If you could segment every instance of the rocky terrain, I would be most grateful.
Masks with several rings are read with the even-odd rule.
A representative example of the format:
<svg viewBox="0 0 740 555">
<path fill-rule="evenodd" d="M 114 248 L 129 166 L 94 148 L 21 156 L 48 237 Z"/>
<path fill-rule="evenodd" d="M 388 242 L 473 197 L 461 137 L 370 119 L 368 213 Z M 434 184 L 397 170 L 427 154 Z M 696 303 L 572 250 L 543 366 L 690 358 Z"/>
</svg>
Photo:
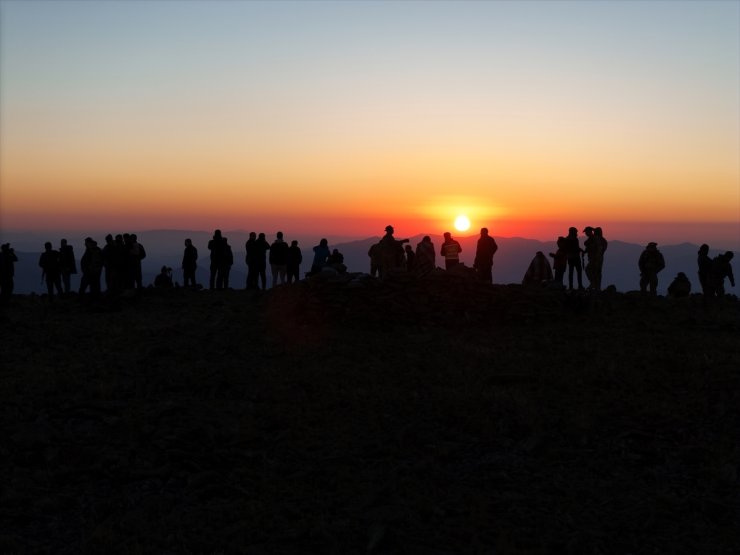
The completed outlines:
<svg viewBox="0 0 740 555">
<path fill-rule="evenodd" d="M 381 282 L 363 275 L 323 276 L 266 292 L 173 290 L 93 303 L 18 295 L 0 314 L 3 361 L 0 385 L 0 553 L 268 553 L 568 553 L 579 554 L 736 553 L 740 551 L 738 472 L 740 460 L 740 308 L 736 298 L 720 299 L 706 307 L 699 295 L 677 300 L 611 292 L 591 295 L 481 284 L 466 274 L 437 273 L 419 281 L 405 275 Z"/>
</svg>

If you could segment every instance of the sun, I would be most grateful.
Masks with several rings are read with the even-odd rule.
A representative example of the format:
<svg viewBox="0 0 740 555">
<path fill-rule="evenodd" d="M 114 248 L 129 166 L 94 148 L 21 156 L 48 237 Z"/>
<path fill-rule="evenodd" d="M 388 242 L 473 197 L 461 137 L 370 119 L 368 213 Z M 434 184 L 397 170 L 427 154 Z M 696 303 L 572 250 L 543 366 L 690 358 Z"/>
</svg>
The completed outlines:
<svg viewBox="0 0 740 555">
<path fill-rule="evenodd" d="M 465 215 L 459 215 L 455 220 L 454 225 L 455 229 L 459 231 L 467 231 L 470 227 L 470 222 L 469 218 Z"/>
</svg>

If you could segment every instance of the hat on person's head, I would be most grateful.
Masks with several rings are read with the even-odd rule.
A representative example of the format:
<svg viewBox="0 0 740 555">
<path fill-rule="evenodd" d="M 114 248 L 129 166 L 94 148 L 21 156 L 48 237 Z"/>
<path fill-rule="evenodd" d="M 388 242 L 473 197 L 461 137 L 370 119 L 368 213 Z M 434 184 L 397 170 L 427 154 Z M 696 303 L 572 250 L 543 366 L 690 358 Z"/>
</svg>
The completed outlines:
<svg viewBox="0 0 740 555">
<path fill-rule="evenodd" d="M 594 230 L 594 228 L 590 226 L 586 226 L 583 231 L 586 233 Z"/>
<path fill-rule="evenodd" d="M 649 242 L 647 246 L 650 247 L 657 247 L 657 243 L 655 242 Z"/>
</svg>

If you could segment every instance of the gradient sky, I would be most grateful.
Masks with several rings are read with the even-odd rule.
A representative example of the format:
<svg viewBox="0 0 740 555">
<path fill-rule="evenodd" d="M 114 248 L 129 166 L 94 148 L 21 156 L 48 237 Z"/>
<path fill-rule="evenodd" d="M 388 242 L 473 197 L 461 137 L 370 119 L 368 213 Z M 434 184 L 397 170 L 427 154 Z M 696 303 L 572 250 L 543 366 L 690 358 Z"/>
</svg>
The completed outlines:
<svg viewBox="0 0 740 555">
<path fill-rule="evenodd" d="M 603 225 L 609 237 L 701 242 L 708 240 L 740 245 L 740 1 L 578 2 L 366 2 L 28 1 L 0 0 L 0 226 L 4 229 L 79 229 L 121 231 L 159 228 L 312 231 L 338 235 L 376 236 L 391 222 L 403 236 L 449 230 L 457 213 L 468 213 L 474 228 L 487 225 L 495 234 L 550 238 L 567 232 L 567 226 Z"/>
</svg>

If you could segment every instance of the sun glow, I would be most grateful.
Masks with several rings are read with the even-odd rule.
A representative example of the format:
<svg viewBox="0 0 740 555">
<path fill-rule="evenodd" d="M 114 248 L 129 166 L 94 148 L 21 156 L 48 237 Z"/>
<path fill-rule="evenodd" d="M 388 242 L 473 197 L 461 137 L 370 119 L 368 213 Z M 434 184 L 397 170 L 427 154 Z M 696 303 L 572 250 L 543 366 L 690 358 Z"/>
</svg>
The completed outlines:
<svg viewBox="0 0 740 555">
<path fill-rule="evenodd" d="M 459 215 L 455 220 L 454 225 L 455 229 L 459 231 L 467 231 L 470 227 L 470 222 L 469 218 L 465 215 Z"/>
</svg>

